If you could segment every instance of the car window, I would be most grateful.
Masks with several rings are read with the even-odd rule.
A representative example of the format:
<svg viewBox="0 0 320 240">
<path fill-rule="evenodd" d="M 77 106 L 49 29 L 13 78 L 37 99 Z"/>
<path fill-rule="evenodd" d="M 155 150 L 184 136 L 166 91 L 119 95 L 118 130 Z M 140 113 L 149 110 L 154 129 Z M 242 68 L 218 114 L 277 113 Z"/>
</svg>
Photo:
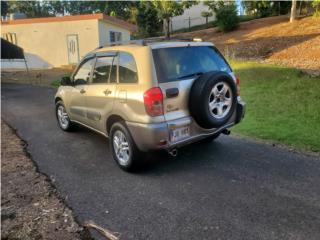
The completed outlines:
<svg viewBox="0 0 320 240">
<path fill-rule="evenodd" d="M 75 80 L 73 80 L 75 85 L 79 85 L 86 84 L 89 82 L 92 66 L 94 62 L 94 60 L 93 58 L 86 61 L 81 65 L 76 73 L 73 78 Z"/>
<path fill-rule="evenodd" d="M 188 76 L 185 78 L 190 78 L 194 74 L 204 73 L 212 71 L 222 71 L 230 73 L 231 69 L 228 64 L 223 57 L 216 48 L 209 46 L 189 46 L 187 47 L 182 47 L 162 48 L 153 50 L 153 54 L 158 80 L 160 83 L 180 80 L 184 79 L 184 76 Z"/>
<path fill-rule="evenodd" d="M 120 53 L 119 56 L 119 83 L 137 83 L 138 81 L 137 69 L 135 60 L 134 60 L 133 56 L 127 53 Z"/>
<path fill-rule="evenodd" d="M 92 83 L 108 83 L 110 78 L 110 82 L 116 82 L 116 65 L 114 60 L 114 56 L 107 56 L 105 57 L 98 57 L 95 64 L 94 71 L 93 69 Z"/>
</svg>

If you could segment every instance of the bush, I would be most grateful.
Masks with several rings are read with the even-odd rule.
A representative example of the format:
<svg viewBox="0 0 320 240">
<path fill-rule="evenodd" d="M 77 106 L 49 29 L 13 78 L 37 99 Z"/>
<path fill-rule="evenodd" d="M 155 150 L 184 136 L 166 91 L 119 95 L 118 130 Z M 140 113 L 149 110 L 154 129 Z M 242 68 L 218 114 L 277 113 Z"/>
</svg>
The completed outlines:
<svg viewBox="0 0 320 240">
<path fill-rule="evenodd" d="M 319 17 L 320 17 L 320 0 L 314 0 L 312 3 L 312 7 L 315 9 L 314 16 Z"/>
<path fill-rule="evenodd" d="M 239 18 L 238 18 L 236 6 L 233 4 L 227 4 L 229 5 L 224 5 L 220 7 L 216 10 L 216 22 L 217 26 L 221 31 L 226 32 L 234 30 L 238 25 L 239 23 Z"/>
</svg>

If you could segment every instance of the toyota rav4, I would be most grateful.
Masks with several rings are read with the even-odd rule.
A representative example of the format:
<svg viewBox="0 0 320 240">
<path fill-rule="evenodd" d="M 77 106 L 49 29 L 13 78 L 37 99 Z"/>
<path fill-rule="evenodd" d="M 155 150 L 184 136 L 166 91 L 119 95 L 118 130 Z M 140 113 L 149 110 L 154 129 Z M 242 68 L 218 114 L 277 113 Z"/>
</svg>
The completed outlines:
<svg viewBox="0 0 320 240">
<path fill-rule="evenodd" d="M 125 44 L 99 48 L 87 54 L 76 68 L 71 77 L 64 77 L 55 97 L 56 115 L 60 128 L 65 131 L 71 131 L 77 123 L 102 134 L 110 139 L 110 150 L 115 160 L 122 169 L 130 171 L 136 167 L 141 157 L 141 153 L 153 150 L 165 149 L 172 155 L 176 155 L 177 148 L 197 141 L 209 142 L 216 138 L 222 133 L 229 133 L 228 128 L 240 122 L 244 116 L 245 106 L 240 97 L 240 82 L 225 59 L 212 43 L 198 41 L 148 41 L 144 40 Z"/>
</svg>

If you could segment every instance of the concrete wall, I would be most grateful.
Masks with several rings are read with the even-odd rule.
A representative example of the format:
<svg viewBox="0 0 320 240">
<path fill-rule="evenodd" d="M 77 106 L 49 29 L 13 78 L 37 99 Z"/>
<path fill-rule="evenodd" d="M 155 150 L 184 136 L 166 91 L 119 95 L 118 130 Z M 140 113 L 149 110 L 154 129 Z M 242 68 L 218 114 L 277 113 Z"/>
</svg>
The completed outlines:
<svg viewBox="0 0 320 240">
<path fill-rule="evenodd" d="M 176 30 L 189 27 L 189 22 L 188 20 L 190 16 L 191 22 L 191 26 L 201 25 L 206 23 L 206 19 L 205 18 L 201 16 L 201 12 L 204 11 L 209 11 L 208 7 L 204 5 L 202 1 L 198 3 L 200 4 L 195 5 L 190 8 L 185 10 L 183 15 L 177 16 L 172 18 L 172 31 Z M 208 19 L 209 22 L 215 20 L 215 17 L 213 13 L 213 16 L 209 18 Z"/>
<path fill-rule="evenodd" d="M 27 56 L 33 56 L 26 59 L 30 61 L 36 58 L 38 63 L 38 68 L 42 68 L 43 66 L 50 67 L 57 67 L 68 64 L 67 35 L 70 34 L 78 34 L 79 52 L 80 59 L 87 53 L 98 47 L 100 41 L 98 31 L 98 19 L 90 19 L 92 20 L 69 21 L 58 22 L 40 23 L 24 24 L 8 25 L 2 24 L 1 34 L 9 32 L 12 33 L 16 33 L 17 41 L 17 45 L 23 48 Z M 36 68 L 37 68 L 34 63 L 31 62 L 27 64 Z"/>
<path fill-rule="evenodd" d="M 115 25 L 105 21 L 99 20 L 99 24 L 98 22 L 99 28 L 99 45 L 102 46 L 110 44 L 110 31 L 119 32 L 123 33 L 122 34 L 122 41 L 129 41 L 130 39 L 130 31 L 127 30 L 123 28 L 121 28 Z"/>
</svg>

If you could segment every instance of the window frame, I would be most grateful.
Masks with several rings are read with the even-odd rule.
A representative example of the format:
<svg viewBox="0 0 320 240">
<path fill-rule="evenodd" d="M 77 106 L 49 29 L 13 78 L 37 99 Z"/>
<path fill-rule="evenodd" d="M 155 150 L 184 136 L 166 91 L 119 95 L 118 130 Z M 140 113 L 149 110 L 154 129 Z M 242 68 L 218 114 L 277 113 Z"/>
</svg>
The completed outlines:
<svg viewBox="0 0 320 240">
<path fill-rule="evenodd" d="M 109 30 L 109 41 L 110 43 L 114 43 L 121 42 L 122 40 L 122 35 L 123 35 L 121 31 Z M 114 34 L 114 41 L 111 41 L 111 35 Z M 120 38 L 120 40 L 117 40 L 117 34 Z"/>
<path fill-rule="evenodd" d="M 118 51 L 117 60 L 118 58 L 117 62 L 118 68 L 118 74 L 117 72 L 118 79 L 117 83 L 123 85 L 128 84 L 130 85 L 139 84 L 139 74 L 137 62 L 133 54 L 130 53 L 125 51 Z M 120 74 L 119 70 L 120 62 L 120 53 L 125 53 L 131 56 L 133 59 L 134 60 L 137 72 L 136 75 L 137 73 L 137 82 L 133 83 L 120 83 Z"/>
<path fill-rule="evenodd" d="M 118 52 L 116 51 L 109 51 L 107 52 L 99 52 L 95 54 L 94 59 L 94 63 L 91 71 L 91 75 L 90 80 L 88 84 L 89 85 L 106 85 L 117 84 L 118 82 L 118 67 L 117 60 L 116 60 L 118 57 Z M 97 60 L 100 56 L 100 58 L 105 57 L 113 57 L 113 64 L 116 64 L 116 82 L 111 83 L 110 80 L 110 78 L 107 79 L 109 80 L 105 83 L 94 83 L 92 82 L 93 78 L 93 72 L 95 68 L 97 61 Z"/>
<path fill-rule="evenodd" d="M 78 65 L 73 73 L 72 72 L 71 78 L 73 86 L 87 85 L 91 82 L 93 70 L 93 66 L 95 66 L 95 54 L 91 54 L 87 56 L 86 56 Z M 83 65 L 87 62 L 91 60 L 93 60 L 93 63 L 91 67 L 89 80 L 88 80 L 86 84 L 75 84 L 75 80 L 74 78 L 75 76 Z"/>
</svg>

